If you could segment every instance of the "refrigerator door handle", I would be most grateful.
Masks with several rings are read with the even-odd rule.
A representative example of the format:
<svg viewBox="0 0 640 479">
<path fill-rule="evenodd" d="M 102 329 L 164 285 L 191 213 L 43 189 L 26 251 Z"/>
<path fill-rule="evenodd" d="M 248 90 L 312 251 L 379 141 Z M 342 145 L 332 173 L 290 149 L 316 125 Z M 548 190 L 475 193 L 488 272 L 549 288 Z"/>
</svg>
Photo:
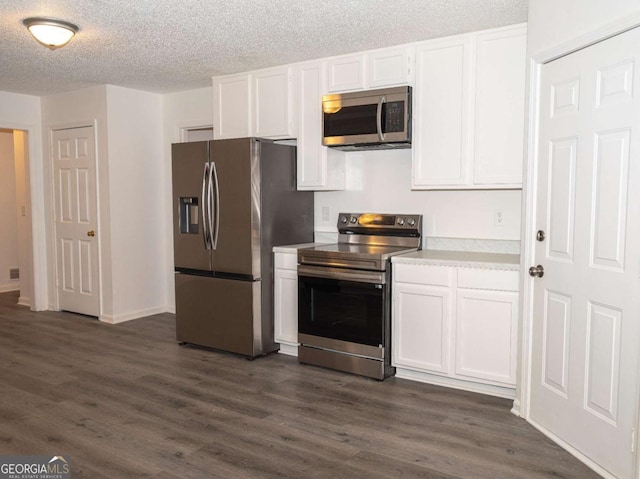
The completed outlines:
<svg viewBox="0 0 640 479">
<path fill-rule="evenodd" d="M 203 236 L 204 246 L 207 250 L 211 249 L 211 239 L 210 230 L 207 223 L 207 205 L 205 199 L 205 193 L 207 190 L 207 181 L 209 177 L 210 173 L 209 163 L 207 161 L 204 165 L 204 168 L 202 180 L 202 201 L 201 205 L 202 223 L 202 232 Z"/>
<path fill-rule="evenodd" d="M 215 182 L 215 203 L 213 208 L 215 217 L 215 228 L 213 228 L 212 236 L 212 248 L 215 250 L 217 247 L 219 228 L 220 210 L 219 186 L 217 172 L 215 162 L 211 162 L 211 168 L 210 173 L 211 177 L 210 182 L 210 187 Z M 209 212 L 211 215 L 211 210 Z"/>
</svg>

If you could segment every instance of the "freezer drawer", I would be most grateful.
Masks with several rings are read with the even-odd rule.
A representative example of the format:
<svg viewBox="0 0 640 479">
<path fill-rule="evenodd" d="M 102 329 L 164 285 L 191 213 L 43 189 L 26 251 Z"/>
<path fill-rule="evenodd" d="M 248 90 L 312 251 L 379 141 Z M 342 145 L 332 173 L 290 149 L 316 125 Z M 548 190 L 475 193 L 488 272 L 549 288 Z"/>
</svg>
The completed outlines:
<svg viewBox="0 0 640 479">
<path fill-rule="evenodd" d="M 176 273 L 175 281 L 176 293 L 176 335 L 179 342 L 190 343 L 254 357 L 270 351 L 262 351 L 262 332 L 260 298 L 261 282 L 232 280 L 180 273 Z"/>
</svg>

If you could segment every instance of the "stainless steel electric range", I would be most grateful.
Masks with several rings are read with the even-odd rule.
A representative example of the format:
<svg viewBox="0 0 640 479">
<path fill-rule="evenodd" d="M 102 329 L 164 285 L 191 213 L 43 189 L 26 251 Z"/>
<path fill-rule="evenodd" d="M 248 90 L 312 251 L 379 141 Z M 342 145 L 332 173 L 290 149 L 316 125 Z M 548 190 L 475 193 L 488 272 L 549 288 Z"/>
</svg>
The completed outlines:
<svg viewBox="0 0 640 479">
<path fill-rule="evenodd" d="M 312 247 L 298 250 L 298 322 L 299 340 L 298 357 L 300 362 L 336 369 L 381 380 L 396 373 L 391 364 L 391 257 L 421 249 L 422 215 L 371 214 L 341 213 L 338 218 L 339 243 Z"/>
</svg>

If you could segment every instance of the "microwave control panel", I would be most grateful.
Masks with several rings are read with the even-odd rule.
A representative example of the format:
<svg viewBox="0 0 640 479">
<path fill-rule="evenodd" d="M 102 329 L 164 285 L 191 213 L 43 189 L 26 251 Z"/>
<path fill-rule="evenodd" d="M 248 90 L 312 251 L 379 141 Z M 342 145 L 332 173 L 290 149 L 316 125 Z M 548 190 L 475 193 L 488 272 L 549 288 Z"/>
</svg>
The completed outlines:
<svg viewBox="0 0 640 479">
<path fill-rule="evenodd" d="M 392 101 L 384 104 L 385 115 L 384 124 L 384 133 L 400 132 L 404 131 L 404 120 L 405 114 L 403 101 Z"/>
</svg>

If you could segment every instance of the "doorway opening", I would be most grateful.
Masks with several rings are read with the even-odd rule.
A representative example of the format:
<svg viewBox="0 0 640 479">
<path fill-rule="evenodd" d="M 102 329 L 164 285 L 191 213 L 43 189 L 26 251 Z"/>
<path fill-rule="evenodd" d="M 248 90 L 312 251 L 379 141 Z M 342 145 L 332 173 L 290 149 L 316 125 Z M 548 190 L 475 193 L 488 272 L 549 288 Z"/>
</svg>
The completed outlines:
<svg viewBox="0 0 640 479">
<path fill-rule="evenodd" d="M 31 307 L 33 302 L 33 278 L 31 210 L 30 206 L 28 132 L 23 130 L 17 130 L 6 128 L 0 128 L 0 224 L 5 226 L 0 231 L 0 292 L 16 292 L 9 297 L 15 297 L 17 303 L 24 306 Z"/>
</svg>

